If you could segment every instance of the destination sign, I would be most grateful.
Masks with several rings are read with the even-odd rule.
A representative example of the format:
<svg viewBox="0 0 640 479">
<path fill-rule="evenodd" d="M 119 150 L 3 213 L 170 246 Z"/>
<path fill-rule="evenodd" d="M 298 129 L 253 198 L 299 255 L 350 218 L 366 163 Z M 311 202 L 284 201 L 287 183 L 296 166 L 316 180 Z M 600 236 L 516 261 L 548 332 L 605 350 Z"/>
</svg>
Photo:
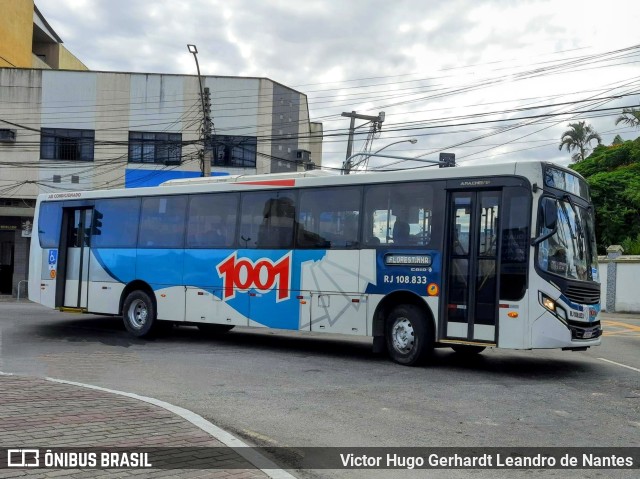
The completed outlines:
<svg viewBox="0 0 640 479">
<path fill-rule="evenodd" d="M 411 266 L 431 266 L 432 262 L 431 256 L 427 254 L 410 255 L 406 254 L 386 254 L 385 257 L 385 265 L 394 266 L 394 265 Z"/>
</svg>

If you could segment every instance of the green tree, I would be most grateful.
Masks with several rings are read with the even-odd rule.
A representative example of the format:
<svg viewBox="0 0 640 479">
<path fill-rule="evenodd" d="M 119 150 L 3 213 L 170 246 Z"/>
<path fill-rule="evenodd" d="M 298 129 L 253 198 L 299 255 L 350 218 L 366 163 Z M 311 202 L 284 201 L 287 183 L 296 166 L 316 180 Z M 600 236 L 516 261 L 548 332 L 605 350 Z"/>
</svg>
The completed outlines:
<svg viewBox="0 0 640 479">
<path fill-rule="evenodd" d="M 619 145 L 623 143 L 624 141 L 620 135 L 616 135 L 613 140 L 612 143 L 612 145 Z"/>
<path fill-rule="evenodd" d="M 604 254 L 606 247 L 612 244 L 626 244 L 625 249 L 634 250 L 630 247 L 640 234 L 640 138 L 632 141 L 625 141 L 620 144 L 608 146 L 602 145 L 596 147 L 591 155 L 583 161 L 570 167 L 585 177 L 590 186 L 592 200 L 595 208 L 596 226 L 596 235 L 599 251 Z"/>
<path fill-rule="evenodd" d="M 621 123 L 629 126 L 636 127 L 640 128 L 640 109 L 630 108 L 624 108 L 621 115 L 616 119 L 615 124 L 617 125 Z"/>
<path fill-rule="evenodd" d="M 630 237 L 625 238 L 621 243 L 625 254 L 634 255 L 640 255 L 640 233 L 635 239 Z"/>
<path fill-rule="evenodd" d="M 561 137 L 561 142 L 559 146 L 559 150 L 562 150 L 564 146 L 570 152 L 574 150 L 578 150 L 572 156 L 572 160 L 577 163 L 583 161 L 590 150 L 590 143 L 594 140 L 596 140 L 599 146 L 602 142 L 600 135 L 589 125 L 582 121 L 580 122 L 567 124 L 570 128 L 569 130 L 565 131 Z"/>
</svg>

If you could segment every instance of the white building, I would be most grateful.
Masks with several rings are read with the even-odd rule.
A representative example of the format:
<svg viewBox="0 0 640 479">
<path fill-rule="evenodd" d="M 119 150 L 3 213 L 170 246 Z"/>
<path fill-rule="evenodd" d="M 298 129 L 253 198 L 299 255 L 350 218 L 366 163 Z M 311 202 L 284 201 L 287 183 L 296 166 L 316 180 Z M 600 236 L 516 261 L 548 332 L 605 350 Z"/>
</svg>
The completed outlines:
<svg viewBox="0 0 640 479">
<path fill-rule="evenodd" d="M 0 68 L 0 294 L 16 293 L 18 282 L 27 276 L 28 226 L 37 194 L 44 192 L 146 186 L 171 178 L 199 175 L 201 170 L 198 152 L 205 146 L 200 139 L 203 114 L 198 77 L 187 75 L 149 74 L 8 68 Z M 213 174 L 259 174 L 302 170 L 321 163 L 322 125 L 310 122 L 306 95 L 265 78 L 213 77 L 203 77 L 203 85 L 211 93 L 211 116 L 214 128 L 210 153 Z"/>
</svg>

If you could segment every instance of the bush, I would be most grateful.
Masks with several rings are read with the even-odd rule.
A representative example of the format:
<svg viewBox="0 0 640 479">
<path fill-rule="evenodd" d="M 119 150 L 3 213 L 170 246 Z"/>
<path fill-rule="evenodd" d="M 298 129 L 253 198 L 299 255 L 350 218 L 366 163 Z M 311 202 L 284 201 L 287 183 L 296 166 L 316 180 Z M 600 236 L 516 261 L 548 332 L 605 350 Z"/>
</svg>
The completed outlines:
<svg viewBox="0 0 640 479">
<path fill-rule="evenodd" d="M 634 240 L 630 237 L 626 237 L 621 243 L 621 247 L 622 246 L 624 250 L 624 254 L 635 255 L 640 255 L 640 234 L 638 234 Z"/>
</svg>

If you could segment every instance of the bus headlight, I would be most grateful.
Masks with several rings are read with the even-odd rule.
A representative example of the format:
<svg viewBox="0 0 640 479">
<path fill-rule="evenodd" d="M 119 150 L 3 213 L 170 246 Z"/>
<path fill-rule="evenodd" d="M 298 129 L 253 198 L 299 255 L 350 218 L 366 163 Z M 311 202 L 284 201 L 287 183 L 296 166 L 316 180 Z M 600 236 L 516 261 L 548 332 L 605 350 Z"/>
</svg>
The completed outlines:
<svg viewBox="0 0 640 479">
<path fill-rule="evenodd" d="M 556 304 L 552 299 L 543 294 L 542 295 L 542 305 L 547 309 L 552 312 L 555 312 Z"/>
<path fill-rule="evenodd" d="M 567 314 L 565 309 L 561 306 L 554 300 L 544 293 L 539 292 L 539 299 L 542 306 L 563 322 L 566 323 L 567 321 Z"/>
</svg>

